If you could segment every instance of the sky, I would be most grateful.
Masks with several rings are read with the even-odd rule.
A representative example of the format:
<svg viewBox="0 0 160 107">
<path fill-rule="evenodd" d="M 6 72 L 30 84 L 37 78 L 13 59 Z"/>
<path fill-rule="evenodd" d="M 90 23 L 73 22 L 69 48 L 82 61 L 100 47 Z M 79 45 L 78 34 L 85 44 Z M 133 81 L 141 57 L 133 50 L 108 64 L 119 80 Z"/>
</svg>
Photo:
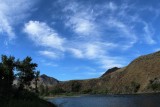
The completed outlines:
<svg viewBox="0 0 160 107">
<path fill-rule="evenodd" d="M 37 70 L 40 70 L 41 74 L 45 74 L 62 81 L 76 79 L 85 79 L 96 78 L 100 76 L 108 69 L 114 67 L 123 67 L 128 65 L 131 61 L 139 56 L 155 52 L 160 50 L 160 5 L 159 0 L 0 0 L 0 54 L 11 55 L 17 58 L 23 59 L 27 56 L 32 57 L 33 61 L 38 64 Z"/>
</svg>

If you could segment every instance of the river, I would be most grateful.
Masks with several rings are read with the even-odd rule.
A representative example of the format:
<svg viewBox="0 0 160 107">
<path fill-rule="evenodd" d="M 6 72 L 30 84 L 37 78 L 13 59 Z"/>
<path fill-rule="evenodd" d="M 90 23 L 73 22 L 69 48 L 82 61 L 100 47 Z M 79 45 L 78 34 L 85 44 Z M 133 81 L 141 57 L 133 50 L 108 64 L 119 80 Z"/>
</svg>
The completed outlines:
<svg viewBox="0 0 160 107">
<path fill-rule="evenodd" d="M 89 95 L 74 97 L 61 97 L 57 98 L 49 99 L 49 101 L 55 104 L 59 107 L 160 107 L 160 94 L 145 94 L 143 95 Z"/>
</svg>

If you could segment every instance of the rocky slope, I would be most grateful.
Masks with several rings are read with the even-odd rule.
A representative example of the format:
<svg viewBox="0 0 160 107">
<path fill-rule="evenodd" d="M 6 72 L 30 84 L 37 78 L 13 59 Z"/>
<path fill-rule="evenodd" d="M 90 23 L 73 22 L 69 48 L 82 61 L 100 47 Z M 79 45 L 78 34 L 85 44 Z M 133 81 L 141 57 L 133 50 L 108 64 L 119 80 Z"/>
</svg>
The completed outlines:
<svg viewBox="0 0 160 107">
<path fill-rule="evenodd" d="M 65 92 L 70 92 L 89 93 L 112 93 L 116 94 L 121 93 L 136 93 L 155 92 L 159 92 L 160 90 L 160 51 L 158 52 L 147 55 L 141 56 L 134 60 L 127 66 L 123 68 L 119 68 L 115 67 L 109 70 L 99 78 L 95 79 L 85 80 L 74 80 L 62 83 L 60 83 L 53 87 L 53 90 L 58 87 Z"/>
<path fill-rule="evenodd" d="M 44 74 L 40 76 L 38 84 L 40 84 L 50 87 L 59 83 L 60 82 L 56 79 L 52 77 L 47 76 L 47 75 Z"/>
<path fill-rule="evenodd" d="M 58 84 L 60 82 L 58 80 L 52 77 L 50 77 L 48 76 L 44 74 L 40 76 L 39 79 L 38 83 L 38 87 L 42 85 L 45 87 L 52 87 Z M 13 81 L 13 85 L 18 85 L 18 78 L 17 78 Z M 31 85 L 34 89 L 35 87 L 35 81 L 34 80 L 31 82 Z"/>
</svg>

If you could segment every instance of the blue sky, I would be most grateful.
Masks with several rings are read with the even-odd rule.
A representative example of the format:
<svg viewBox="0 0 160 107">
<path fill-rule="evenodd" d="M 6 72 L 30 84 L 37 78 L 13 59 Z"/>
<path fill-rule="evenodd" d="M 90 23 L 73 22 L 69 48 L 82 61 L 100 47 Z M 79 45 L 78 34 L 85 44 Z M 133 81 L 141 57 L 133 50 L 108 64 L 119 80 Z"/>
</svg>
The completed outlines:
<svg viewBox="0 0 160 107">
<path fill-rule="evenodd" d="M 31 56 L 35 62 L 39 65 L 37 69 L 41 71 L 41 74 L 46 74 L 61 80 L 82 79 L 95 78 L 100 76 L 108 69 L 112 67 L 123 67 L 130 63 L 135 58 L 139 56 L 160 50 L 160 4 L 158 0 L 88 0 L 0 0 L 0 54 L 12 55 L 23 60 L 27 56 Z"/>
</svg>

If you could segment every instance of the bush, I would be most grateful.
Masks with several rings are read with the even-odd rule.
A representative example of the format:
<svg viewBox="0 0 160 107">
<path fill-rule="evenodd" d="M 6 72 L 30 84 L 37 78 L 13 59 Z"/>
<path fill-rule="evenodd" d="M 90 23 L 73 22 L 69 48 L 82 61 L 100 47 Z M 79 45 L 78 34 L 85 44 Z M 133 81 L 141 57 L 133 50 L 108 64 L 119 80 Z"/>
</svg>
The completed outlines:
<svg viewBox="0 0 160 107">
<path fill-rule="evenodd" d="M 148 86 L 148 88 L 153 90 L 154 91 L 159 91 L 160 89 L 160 83 L 158 79 L 157 78 L 153 78 L 155 79 L 148 81 L 150 82 Z"/>
<path fill-rule="evenodd" d="M 139 88 L 140 88 L 140 84 L 135 82 L 136 81 L 133 81 L 129 84 L 131 85 L 126 85 L 124 88 L 123 92 L 126 93 L 134 93 L 138 92 Z M 120 93 L 121 93 L 121 92 L 120 91 Z"/>
<path fill-rule="evenodd" d="M 140 84 L 135 82 L 131 82 L 131 84 L 132 92 L 136 93 L 139 89 L 140 88 Z"/>
<path fill-rule="evenodd" d="M 150 88 L 155 91 L 159 91 L 160 89 L 160 83 L 154 83 L 150 84 L 149 88 Z"/>
<path fill-rule="evenodd" d="M 85 89 L 87 90 L 83 90 L 82 93 L 84 94 L 88 94 L 92 93 L 92 89 Z"/>
<path fill-rule="evenodd" d="M 81 84 L 77 81 L 73 81 L 72 85 L 71 86 L 71 91 L 74 92 L 79 92 L 81 87 Z"/>
<path fill-rule="evenodd" d="M 55 87 L 50 93 L 54 95 L 61 94 L 61 93 L 65 93 L 65 91 L 61 88 L 59 87 Z"/>
</svg>

